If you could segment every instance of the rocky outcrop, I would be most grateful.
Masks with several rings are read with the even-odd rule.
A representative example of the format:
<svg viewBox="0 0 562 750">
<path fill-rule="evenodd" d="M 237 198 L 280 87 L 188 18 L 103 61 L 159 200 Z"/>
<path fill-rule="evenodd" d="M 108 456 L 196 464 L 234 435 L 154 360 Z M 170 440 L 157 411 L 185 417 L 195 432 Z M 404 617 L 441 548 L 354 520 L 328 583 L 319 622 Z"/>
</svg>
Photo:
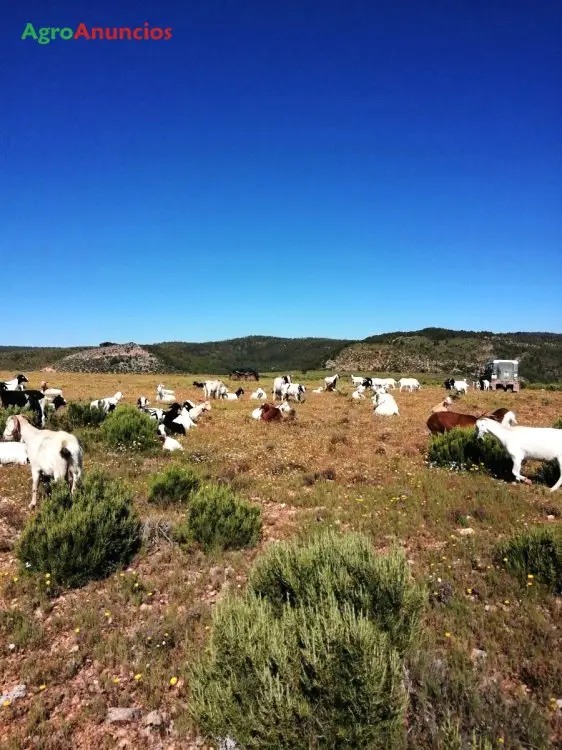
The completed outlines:
<svg viewBox="0 0 562 750">
<path fill-rule="evenodd" d="M 88 349 L 65 357 L 56 363 L 56 371 L 88 372 L 99 373 L 155 373 L 169 371 L 170 367 L 165 365 L 161 360 L 134 342 L 118 345 L 119 344 Z"/>
</svg>

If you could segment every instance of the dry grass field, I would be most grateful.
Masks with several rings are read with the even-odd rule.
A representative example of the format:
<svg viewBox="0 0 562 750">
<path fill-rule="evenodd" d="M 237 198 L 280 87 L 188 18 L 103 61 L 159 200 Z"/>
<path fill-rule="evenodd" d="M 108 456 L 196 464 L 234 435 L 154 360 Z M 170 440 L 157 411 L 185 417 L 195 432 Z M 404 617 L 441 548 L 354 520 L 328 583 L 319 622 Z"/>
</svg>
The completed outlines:
<svg viewBox="0 0 562 750">
<path fill-rule="evenodd" d="M 370 401 L 352 402 L 350 379 L 340 381 L 340 393 L 310 393 L 320 380 L 303 377 L 309 395 L 291 423 L 263 424 L 250 419 L 252 383 L 241 383 L 247 393 L 240 402 L 212 401 L 212 409 L 181 441 L 186 451 L 181 456 L 113 454 L 96 442 L 85 441 L 85 472 L 97 466 L 125 479 L 134 489 L 136 507 L 144 523 L 146 542 L 129 569 L 79 589 L 51 596 L 46 585 L 20 571 L 13 546 L 29 516 L 30 467 L 0 467 L 0 608 L 15 615 L 0 621 L 0 688 L 4 693 L 20 682 L 27 686 L 27 696 L 0 709 L 0 745 L 6 749 L 185 748 L 204 746 L 188 715 L 189 687 L 184 673 L 206 642 L 213 606 L 227 590 L 244 589 L 248 567 L 267 545 L 292 536 L 306 536 L 325 526 L 363 532 L 380 551 L 397 544 L 405 549 L 414 577 L 429 587 L 420 649 L 410 664 L 411 700 L 408 723 L 409 747 L 462 748 L 471 736 L 475 747 L 562 747 L 562 713 L 554 700 L 562 698 L 562 601 L 532 581 L 524 588 L 491 560 L 496 542 L 532 526 L 561 524 L 562 491 L 551 494 L 546 487 L 507 484 L 478 473 L 455 473 L 425 465 L 428 435 L 425 423 L 432 406 L 445 397 L 442 387 L 427 387 L 416 393 L 395 393 L 401 417 L 374 418 Z M 176 524 L 185 512 L 154 507 L 146 502 L 149 475 L 176 461 L 190 465 L 205 479 L 221 479 L 263 510 L 264 536 L 256 549 L 210 557 L 200 552 L 187 553 L 171 541 L 162 522 Z M 562 414 L 562 392 L 524 391 L 517 395 L 471 392 L 453 408 L 476 414 L 502 406 L 514 408 L 520 424 L 550 427 Z M 63 388 L 65 399 L 85 401 L 123 391 L 126 402 L 134 404 L 141 393 L 155 403 L 156 376 L 54 373 L 48 383 Z M 201 400 L 202 392 L 190 384 L 200 376 L 163 376 L 166 388 L 175 388 L 178 399 Z M 141 719 L 126 725 L 105 723 L 107 709 L 116 706 L 142 708 Z M 159 727 L 145 726 L 142 718 L 151 710 L 161 711 L 163 722 Z M 28 388 L 37 388 L 43 374 L 30 373 Z M 270 392 L 271 378 L 258 383 Z M 492 744 L 478 745 L 484 735 Z"/>
</svg>

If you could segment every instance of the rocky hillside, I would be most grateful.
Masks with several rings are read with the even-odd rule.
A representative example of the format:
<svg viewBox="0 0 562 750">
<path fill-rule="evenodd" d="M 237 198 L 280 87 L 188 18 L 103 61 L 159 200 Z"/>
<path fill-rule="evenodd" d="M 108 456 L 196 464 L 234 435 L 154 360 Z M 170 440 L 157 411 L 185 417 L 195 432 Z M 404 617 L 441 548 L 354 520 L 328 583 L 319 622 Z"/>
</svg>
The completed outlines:
<svg viewBox="0 0 562 750">
<path fill-rule="evenodd" d="M 408 371 L 422 373 L 475 375 L 485 362 L 495 358 L 518 359 L 520 363 L 520 375 L 531 381 L 550 382 L 562 380 L 562 334 L 535 333 L 494 334 L 486 332 L 452 331 L 445 329 L 426 329 L 417 332 L 385 334 L 369 338 L 342 349 L 330 364 L 333 368 L 344 371 L 404 373 Z"/>
<path fill-rule="evenodd" d="M 169 371 L 170 367 L 165 365 L 159 358 L 133 342 L 120 345 L 115 344 L 83 350 L 65 357 L 56 363 L 55 368 L 60 371 L 110 373 L 155 373 Z"/>
</svg>

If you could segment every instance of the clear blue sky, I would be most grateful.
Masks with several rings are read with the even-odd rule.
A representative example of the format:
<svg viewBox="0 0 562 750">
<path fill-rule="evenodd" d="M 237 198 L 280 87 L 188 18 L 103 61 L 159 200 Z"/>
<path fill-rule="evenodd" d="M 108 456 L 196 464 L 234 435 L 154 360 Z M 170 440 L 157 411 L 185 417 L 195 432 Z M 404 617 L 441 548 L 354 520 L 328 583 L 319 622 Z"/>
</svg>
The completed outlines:
<svg viewBox="0 0 562 750">
<path fill-rule="evenodd" d="M 28 0 L 3 4 L 0 31 L 0 231 L 2 298 L 0 344 L 49 345 L 95 344 L 101 341 L 215 340 L 251 334 L 358 338 L 384 331 L 417 329 L 429 325 L 468 329 L 562 331 L 562 4 L 557 0 L 340 0 L 259 0 L 135 1 Z M 75 28 L 81 21 L 94 26 L 172 26 L 171 41 L 61 41 L 45 45 L 21 38 L 26 24 Z"/>
</svg>

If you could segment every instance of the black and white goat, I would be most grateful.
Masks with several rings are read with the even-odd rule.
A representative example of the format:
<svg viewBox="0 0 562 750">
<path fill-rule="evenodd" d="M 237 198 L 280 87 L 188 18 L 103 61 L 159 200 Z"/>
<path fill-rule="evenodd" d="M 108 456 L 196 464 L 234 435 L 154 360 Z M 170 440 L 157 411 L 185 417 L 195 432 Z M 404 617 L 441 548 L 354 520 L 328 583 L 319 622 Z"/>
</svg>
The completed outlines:
<svg viewBox="0 0 562 750">
<path fill-rule="evenodd" d="M 39 417 L 41 426 L 44 427 L 45 421 L 45 408 L 46 400 L 44 394 L 40 391 L 35 390 L 23 391 L 18 391 L 2 389 L 0 392 L 0 398 L 3 408 L 15 407 L 22 408 L 29 407 Z"/>
</svg>

